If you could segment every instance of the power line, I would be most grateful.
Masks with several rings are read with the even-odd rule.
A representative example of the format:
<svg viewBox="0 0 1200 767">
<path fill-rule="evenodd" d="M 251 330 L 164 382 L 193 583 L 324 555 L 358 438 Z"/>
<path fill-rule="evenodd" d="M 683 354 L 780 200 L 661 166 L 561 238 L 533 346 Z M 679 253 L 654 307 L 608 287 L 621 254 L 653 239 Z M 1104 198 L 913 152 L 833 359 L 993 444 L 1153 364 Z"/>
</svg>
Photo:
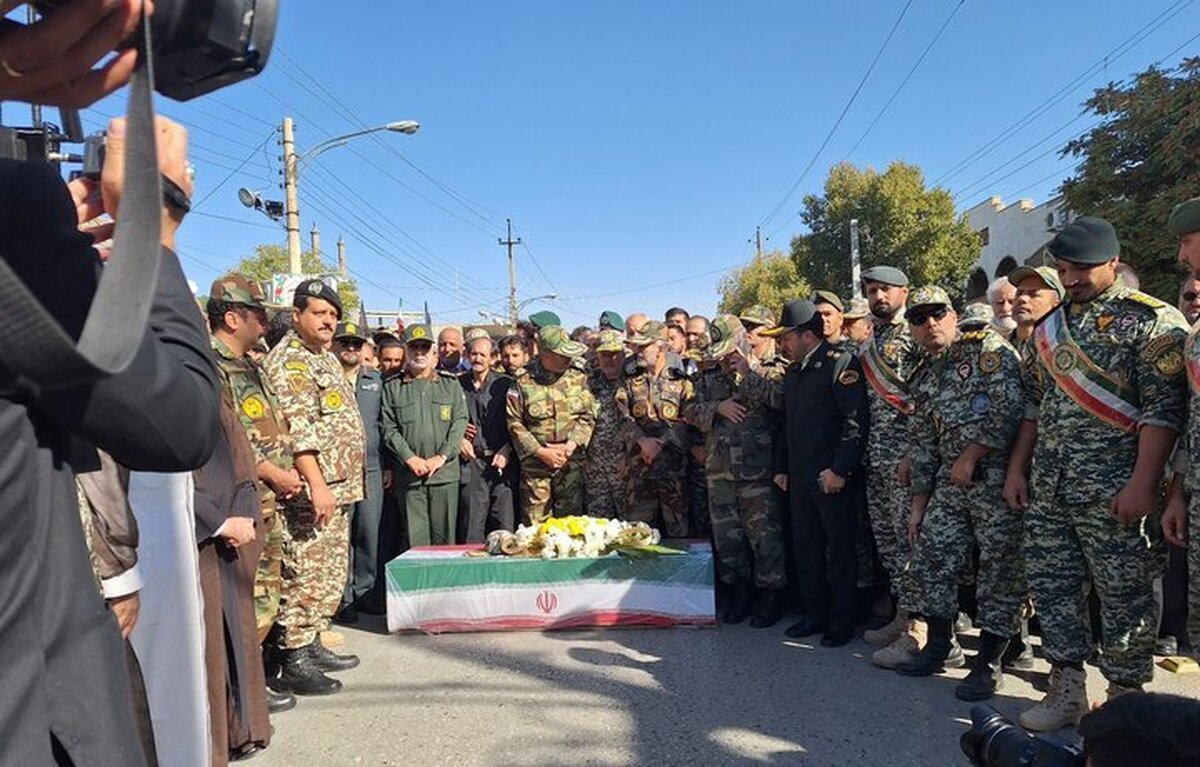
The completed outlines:
<svg viewBox="0 0 1200 767">
<path fill-rule="evenodd" d="M 275 134 L 274 129 L 264 137 L 259 146 L 254 149 L 239 163 L 237 167 L 229 171 L 227 175 L 215 186 L 198 201 L 193 206 L 193 211 L 210 198 L 218 191 L 235 175 L 240 172 L 245 165 L 255 158 L 259 152 L 265 147 L 267 143 Z"/>
<path fill-rule="evenodd" d="M 759 227 L 764 227 L 771 222 L 786 205 L 805 178 L 831 140 L 833 136 L 857 98 L 908 11 L 912 4 L 912 0 L 908 0 L 887 35 L 868 68 L 860 80 L 837 118 L 813 156 L 805 166 L 800 175 L 777 204 L 759 223 Z"/>
<path fill-rule="evenodd" d="M 529 248 L 526 242 L 522 238 L 521 246 L 529 258 L 538 273 L 551 291 L 557 293 L 557 289 L 544 270 L 536 257 Z"/>
</svg>

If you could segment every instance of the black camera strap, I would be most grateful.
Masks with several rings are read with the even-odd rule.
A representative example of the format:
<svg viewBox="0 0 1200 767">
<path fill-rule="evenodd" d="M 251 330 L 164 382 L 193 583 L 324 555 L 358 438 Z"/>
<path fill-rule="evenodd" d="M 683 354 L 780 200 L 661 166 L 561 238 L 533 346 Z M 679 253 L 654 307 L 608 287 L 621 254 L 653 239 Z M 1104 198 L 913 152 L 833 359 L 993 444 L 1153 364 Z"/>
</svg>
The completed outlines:
<svg viewBox="0 0 1200 767">
<path fill-rule="evenodd" d="M 0 257 L 0 327 L 5 328 L 5 343 L 0 345 L 0 364 L 44 389 L 64 388 L 118 373 L 129 367 L 145 332 L 160 270 L 162 187 L 158 167 L 152 94 L 154 82 L 149 16 L 143 16 L 138 67 L 132 76 L 127 113 L 124 191 L 113 237 L 114 248 L 103 270 L 80 338 L 77 344 L 32 294 L 4 259 Z"/>
</svg>

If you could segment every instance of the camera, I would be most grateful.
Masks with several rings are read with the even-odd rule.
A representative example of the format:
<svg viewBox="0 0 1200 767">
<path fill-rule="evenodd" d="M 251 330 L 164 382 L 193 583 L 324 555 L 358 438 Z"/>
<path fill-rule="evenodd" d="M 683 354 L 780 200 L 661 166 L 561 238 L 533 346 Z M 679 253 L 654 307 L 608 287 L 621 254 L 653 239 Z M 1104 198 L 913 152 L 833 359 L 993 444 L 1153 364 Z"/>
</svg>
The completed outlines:
<svg viewBox="0 0 1200 767">
<path fill-rule="evenodd" d="M 1084 767 L 1086 758 L 1083 750 L 1077 746 L 1053 742 L 1040 737 L 1033 737 L 1006 719 L 992 707 L 981 705 L 971 708 L 972 727 L 960 737 L 960 747 L 972 764 L 982 767 Z"/>
</svg>

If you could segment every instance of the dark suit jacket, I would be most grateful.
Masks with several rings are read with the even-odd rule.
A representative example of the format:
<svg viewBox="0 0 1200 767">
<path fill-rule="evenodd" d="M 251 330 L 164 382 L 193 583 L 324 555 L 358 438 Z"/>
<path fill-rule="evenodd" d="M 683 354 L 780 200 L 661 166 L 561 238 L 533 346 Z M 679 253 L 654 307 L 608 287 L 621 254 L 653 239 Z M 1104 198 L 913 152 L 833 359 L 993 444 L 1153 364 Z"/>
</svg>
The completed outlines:
<svg viewBox="0 0 1200 767">
<path fill-rule="evenodd" d="M 839 351 L 823 340 L 806 362 L 790 365 L 784 378 L 784 437 L 777 440 L 776 472 L 796 474 L 810 480 L 827 467 L 845 479 L 861 471 L 861 461 L 866 442 L 869 415 L 867 398 L 859 362 L 848 352 Z"/>
<path fill-rule="evenodd" d="M 101 447 L 127 468 L 154 471 L 192 470 L 207 461 L 217 435 L 218 380 L 201 320 L 175 255 L 166 252 L 163 261 L 156 300 L 133 362 L 125 372 L 97 382 L 51 393 L 35 391 L 0 369 L 0 602 L 0 754 L 4 763 L 38 765 L 69 759 L 76 764 L 137 765 L 144 763 L 132 717 L 124 648 L 115 623 L 96 591 L 81 527 L 70 461 L 81 471 L 98 467 L 93 445 Z M 47 164 L 0 161 L 0 253 L 73 338 L 79 336 L 97 283 L 99 264 L 89 236 L 78 232 L 74 204 L 58 173 Z M 52 752 L 52 737 L 63 750 Z"/>
</svg>

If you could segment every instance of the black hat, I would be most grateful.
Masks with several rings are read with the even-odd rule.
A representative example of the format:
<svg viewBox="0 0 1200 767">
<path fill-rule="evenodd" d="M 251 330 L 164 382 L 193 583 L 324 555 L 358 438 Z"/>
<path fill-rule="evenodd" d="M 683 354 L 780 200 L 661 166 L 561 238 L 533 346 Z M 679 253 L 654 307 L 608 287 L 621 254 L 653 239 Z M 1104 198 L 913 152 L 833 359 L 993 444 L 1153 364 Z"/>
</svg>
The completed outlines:
<svg viewBox="0 0 1200 767">
<path fill-rule="evenodd" d="M 339 322 L 335 331 L 334 339 L 345 338 L 351 338 L 365 342 L 369 340 L 364 333 L 362 327 L 356 323 L 352 322 Z"/>
<path fill-rule="evenodd" d="M 1084 216 L 1078 218 L 1059 232 L 1047 245 L 1047 249 L 1053 257 L 1081 265 L 1090 266 L 1102 264 L 1119 255 L 1119 242 L 1114 228 L 1107 220 L 1098 217 Z"/>
<path fill-rule="evenodd" d="M 787 302 L 784 306 L 779 323 L 773 328 L 762 332 L 762 335 L 772 337 L 781 335 L 791 330 L 816 329 L 820 327 L 822 321 L 813 302 L 806 299 L 799 299 Z"/>
<path fill-rule="evenodd" d="M 908 287 L 909 281 L 905 273 L 896 267 L 882 265 L 869 268 L 862 272 L 861 277 L 861 282 L 877 282 L 898 287 Z"/>
<path fill-rule="evenodd" d="M 301 308 L 301 298 L 314 298 L 324 300 L 334 306 L 339 320 L 342 318 L 343 308 L 340 298 L 335 289 L 319 279 L 308 279 L 298 285 L 294 293 L 293 306 Z"/>
</svg>

